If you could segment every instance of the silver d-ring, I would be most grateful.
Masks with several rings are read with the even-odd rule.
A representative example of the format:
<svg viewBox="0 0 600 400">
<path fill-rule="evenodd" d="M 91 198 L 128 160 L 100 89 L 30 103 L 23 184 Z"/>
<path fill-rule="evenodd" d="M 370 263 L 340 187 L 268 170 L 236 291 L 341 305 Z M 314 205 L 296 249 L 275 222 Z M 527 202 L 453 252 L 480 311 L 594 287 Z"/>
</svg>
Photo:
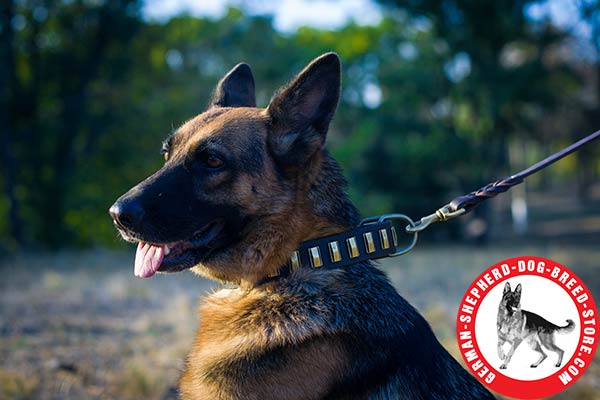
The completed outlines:
<svg viewBox="0 0 600 400">
<path fill-rule="evenodd" d="M 381 216 L 380 215 L 378 222 L 383 222 L 387 220 L 401 220 L 407 222 L 409 226 L 414 227 L 415 223 L 411 218 L 406 215 L 402 214 L 386 214 Z M 402 249 L 398 250 L 394 253 L 387 255 L 393 257 L 403 255 L 407 253 L 413 249 L 417 242 L 418 238 L 418 232 L 414 231 L 415 232 L 410 232 L 413 236 L 411 243 L 406 247 Z"/>
</svg>

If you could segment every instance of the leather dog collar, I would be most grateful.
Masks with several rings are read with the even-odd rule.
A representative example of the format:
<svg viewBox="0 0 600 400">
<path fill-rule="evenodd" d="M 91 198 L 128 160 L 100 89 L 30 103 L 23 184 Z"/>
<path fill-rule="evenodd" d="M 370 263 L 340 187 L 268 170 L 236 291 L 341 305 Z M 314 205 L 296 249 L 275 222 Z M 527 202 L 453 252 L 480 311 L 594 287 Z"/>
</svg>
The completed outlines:
<svg viewBox="0 0 600 400">
<path fill-rule="evenodd" d="M 299 248 L 293 252 L 288 262 L 280 268 L 278 272 L 269 276 L 264 282 L 280 277 L 284 277 L 301 268 L 324 269 L 336 269 L 368 260 L 373 260 L 388 256 L 396 255 L 398 243 L 396 232 L 389 219 L 375 222 L 364 223 L 354 229 L 337 234 L 309 240 L 302 242 Z"/>
</svg>

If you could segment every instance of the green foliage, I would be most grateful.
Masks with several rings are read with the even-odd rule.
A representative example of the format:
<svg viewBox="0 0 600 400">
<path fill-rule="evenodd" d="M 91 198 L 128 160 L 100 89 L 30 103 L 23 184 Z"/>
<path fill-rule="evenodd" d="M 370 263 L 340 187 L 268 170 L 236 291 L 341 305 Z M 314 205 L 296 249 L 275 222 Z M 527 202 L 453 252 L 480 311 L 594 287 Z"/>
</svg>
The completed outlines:
<svg viewBox="0 0 600 400">
<path fill-rule="evenodd" d="M 106 211 L 116 197 L 160 166 L 160 142 L 175 127 L 204 109 L 215 83 L 230 67 L 243 60 L 251 65 L 256 76 L 258 104 L 264 107 L 275 90 L 314 57 L 326 51 L 338 51 L 344 62 L 344 87 L 340 106 L 330 134 L 329 147 L 345 169 L 351 183 L 350 192 L 365 214 L 400 211 L 415 215 L 430 212 L 448 200 L 451 193 L 469 189 L 508 172 L 507 142 L 526 137 L 535 150 L 546 149 L 569 140 L 558 127 L 586 127 L 586 121 L 573 113 L 586 78 L 573 68 L 584 61 L 563 57 L 565 35 L 547 22 L 532 22 L 524 16 L 525 1 L 495 2 L 389 1 L 390 13 L 376 26 L 361 26 L 351 23 L 335 32 L 305 27 L 288 36 L 274 30 L 270 17 L 245 15 L 234 7 L 220 20 L 179 15 L 163 24 L 146 22 L 139 17 L 140 2 L 133 0 L 102 2 L 42 2 L 32 1 L 4 1 L 1 16 L 0 97 L 0 138 L 4 146 L 0 155 L 0 248 L 13 249 L 23 246 L 51 247 L 115 245 L 119 243 Z M 589 155 L 581 161 L 596 174 L 599 167 Z"/>
</svg>

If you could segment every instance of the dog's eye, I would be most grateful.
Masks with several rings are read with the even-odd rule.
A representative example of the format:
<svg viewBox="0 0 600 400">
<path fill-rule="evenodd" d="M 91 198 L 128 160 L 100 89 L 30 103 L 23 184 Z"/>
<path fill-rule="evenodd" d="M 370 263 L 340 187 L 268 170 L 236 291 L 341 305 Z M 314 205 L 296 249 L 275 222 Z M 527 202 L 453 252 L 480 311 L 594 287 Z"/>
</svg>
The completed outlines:
<svg viewBox="0 0 600 400">
<path fill-rule="evenodd" d="M 213 168 L 217 168 L 223 165 L 223 160 L 215 156 L 209 156 L 206 161 L 206 163 L 209 167 Z"/>
<path fill-rule="evenodd" d="M 199 158 L 201 163 L 205 165 L 207 167 L 213 169 L 217 169 L 223 166 L 224 164 L 224 160 L 218 156 L 213 154 L 205 153 L 207 152 L 202 152 Z"/>
<path fill-rule="evenodd" d="M 168 161 L 169 157 L 169 153 L 170 147 L 168 143 L 163 143 L 160 153 L 161 152 L 165 161 Z"/>
</svg>

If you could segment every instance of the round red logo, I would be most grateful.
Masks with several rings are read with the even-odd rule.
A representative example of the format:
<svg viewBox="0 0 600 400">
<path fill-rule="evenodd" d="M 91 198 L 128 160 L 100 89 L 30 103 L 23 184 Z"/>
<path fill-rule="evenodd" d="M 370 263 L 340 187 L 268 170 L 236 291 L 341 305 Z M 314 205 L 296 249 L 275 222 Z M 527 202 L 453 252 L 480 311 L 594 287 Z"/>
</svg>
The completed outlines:
<svg viewBox="0 0 600 400">
<path fill-rule="evenodd" d="M 457 336 L 459 348 L 467 366 L 480 381 L 492 390 L 507 396 L 524 399 L 535 399 L 559 393 L 575 382 L 585 371 L 592 361 L 599 337 L 598 315 L 596 306 L 590 292 L 581 280 L 566 267 L 552 260 L 530 256 L 522 256 L 503 261 L 492 266 L 477 277 L 465 294 L 459 307 L 457 319 Z"/>
</svg>

